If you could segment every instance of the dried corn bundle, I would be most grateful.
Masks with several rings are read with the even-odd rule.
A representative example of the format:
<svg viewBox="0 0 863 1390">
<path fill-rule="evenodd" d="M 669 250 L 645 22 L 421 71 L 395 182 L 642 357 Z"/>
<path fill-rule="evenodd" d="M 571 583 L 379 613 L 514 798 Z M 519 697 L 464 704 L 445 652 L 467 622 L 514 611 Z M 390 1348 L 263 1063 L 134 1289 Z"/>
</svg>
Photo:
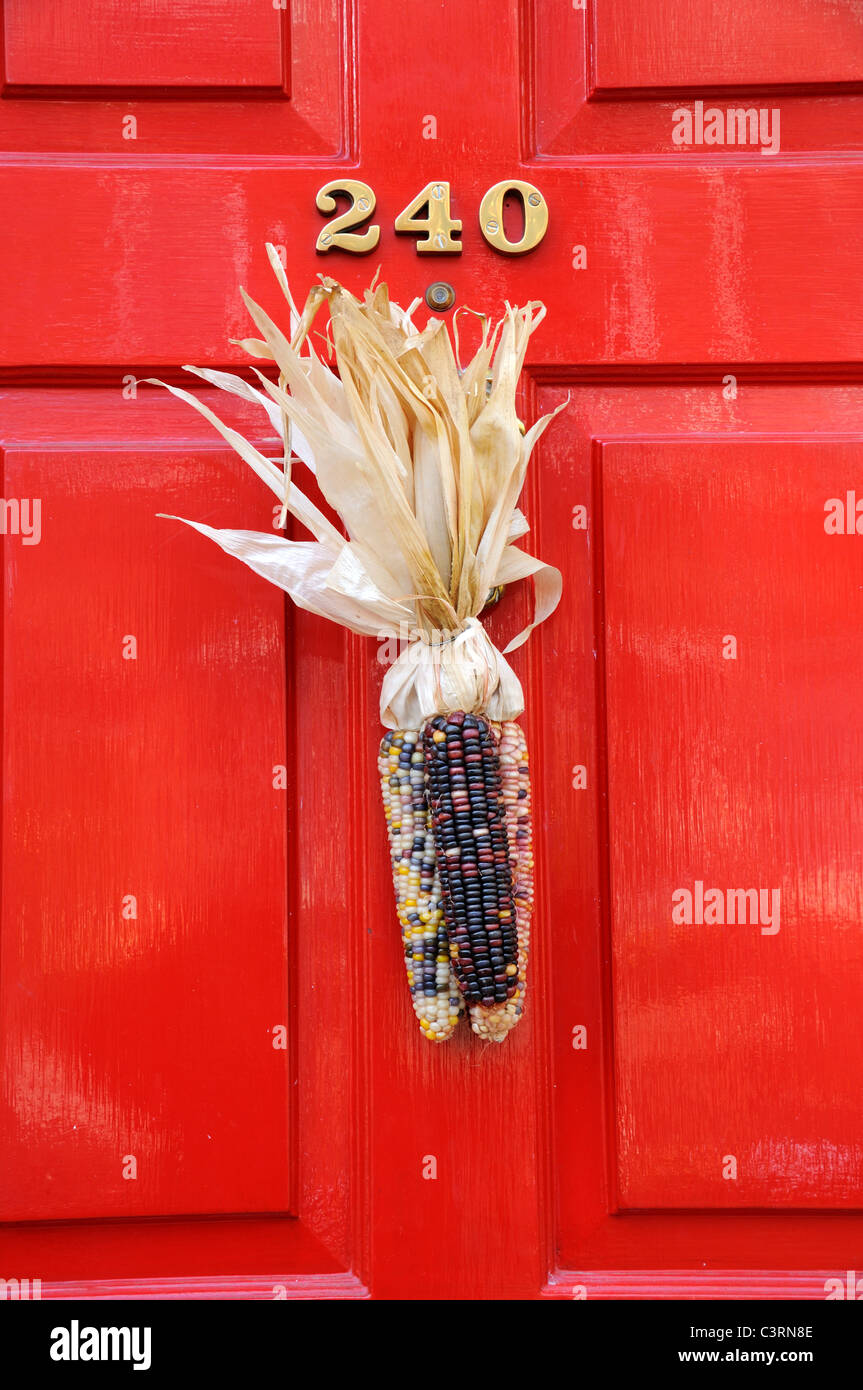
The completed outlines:
<svg viewBox="0 0 863 1390">
<path fill-rule="evenodd" d="M 196 397 L 173 386 L 166 388 L 200 412 L 266 484 L 313 540 L 187 523 L 288 593 L 299 606 L 380 641 L 409 639 L 383 677 L 380 720 L 388 730 L 378 758 L 397 904 L 414 1007 L 425 1035 L 439 1041 L 449 1037 L 467 1003 L 474 1032 L 501 1040 L 521 1014 L 533 889 L 528 766 L 523 736 L 514 721 L 524 708 L 521 683 L 478 619 L 488 595 L 517 580 L 534 577 L 534 619 L 504 649 L 514 651 L 555 608 L 561 593 L 561 574 L 514 544 L 529 528 L 517 505 L 532 448 L 552 416 L 521 430 L 515 406 L 516 387 L 530 336 L 545 314 L 541 304 L 509 307 L 494 329 L 482 318 L 481 340 L 469 363 L 459 364 L 444 324 L 432 318 L 421 330 L 380 284 L 358 299 L 324 276 L 298 312 L 274 247 L 267 246 L 270 261 L 289 306 L 290 330 L 285 334 L 257 304 L 243 296 L 260 336 L 242 342 L 253 359 L 276 366 L 278 381 L 253 366 L 255 381 L 224 372 L 188 367 L 206 382 L 263 408 L 278 444 L 280 461 L 264 454 Z M 309 339 L 313 321 L 324 303 L 328 306 L 337 371 L 320 357 Z M 294 459 L 306 466 L 343 525 L 338 529 L 294 481 Z"/>
</svg>

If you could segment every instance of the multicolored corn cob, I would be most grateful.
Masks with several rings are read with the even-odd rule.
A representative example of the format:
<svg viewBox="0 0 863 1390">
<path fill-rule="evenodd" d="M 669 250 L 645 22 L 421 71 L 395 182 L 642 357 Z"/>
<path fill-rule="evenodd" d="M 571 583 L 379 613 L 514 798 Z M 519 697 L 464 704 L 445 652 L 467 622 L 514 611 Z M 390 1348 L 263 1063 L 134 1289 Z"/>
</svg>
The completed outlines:
<svg viewBox="0 0 863 1390">
<path fill-rule="evenodd" d="M 423 732 L 426 766 L 426 789 L 434 837 L 453 967 L 462 995 L 468 1004 L 489 1008 L 505 1002 L 516 991 L 518 968 L 517 926 L 497 741 L 488 720 L 480 716 L 456 712 L 430 720 Z"/>
<path fill-rule="evenodd" d="M 520 725 L 512 720 L 491 726 L 498 742 L 502 792 L 516 915 L 518 947 L 516 987 L 506 1002 L 487 1007 L 483 1003 L 470 1005 L 470 1017 L 472 1030 L 483 1038 L 501 1042 L 523 1014 L 530 929 L 534 898 L 534 870 L 532 830 L 530 773 L 526 738 Z"/>
<path fill-rule="evenodd" d="M 448 937 L 425 790 L 424 754 L 418 730 L 388 732 L 381 742 L 378 765 L 389 838 L 397 911 L 401 927 L 407 973 L 414 1009 L 424 1034 L 438 1043 L 450 1037 L 464 1008 L 451 967 Z"/>
<path fill-rule="evenodd" d="M 422 731 L 400 730 L 384 735 L 378 763 L 389 836 L 396 900 L 414 1009 L 426 1036 L 440 1042 L 452 1035 L 467 1002 L 473 1031 L 485 1040 L 502 1042 L 523 1013 L 533 895 L 533 864 L 529 764 L 524 734 L 517 722 L 493 723 L 483 717 L 458 711 L 429 720 Z"/>
</svg>

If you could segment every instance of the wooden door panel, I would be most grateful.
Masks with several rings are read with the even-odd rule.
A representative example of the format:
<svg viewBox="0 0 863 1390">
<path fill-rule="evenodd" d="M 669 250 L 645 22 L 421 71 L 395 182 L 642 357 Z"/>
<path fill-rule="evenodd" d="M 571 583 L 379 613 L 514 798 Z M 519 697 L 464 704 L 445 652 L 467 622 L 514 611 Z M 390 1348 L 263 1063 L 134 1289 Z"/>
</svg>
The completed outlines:
<svg viewBox="0 0 863 1390">
<path fill-rule="evenodd" d="M 601 447 L 614 1021 L 617 1199 L 620 1208 L 822 1208 L 860 1206 L 863 1193 L 863 1120 L 860 1109 L 863 1039 L 847 1000 L 847 980 L 860 975 L 863 742 L 858 718 L 863 664 L 863 553 L 858 536 L 825 534 L 825 501 L 852 493 L 863 462 L 861 443 L 700 439 L 696 441 L 606 442 Z"/>
<path fill-rule="evenodd" d="M 683 106 L 693 112 L 696 99 L 724 114 L 729 110 L 778 110 L 781 152 L 844 152 L 853 149 L 863 107 L 860 84 L 863 21 L 855 5 L 826 4 L 821 0 L 797 0 L 775 12 L 765 0 L 738 6 L 731 0 L 678 0 L 659 6 L 643 5 L 637 0 L 595 0 L 581 8 L 546 6 L 539 0 L 523 0 L 523 139 L 528 158 L 575 161 L 590 153 L 610 158 L 623 154 L 662 155 L 688 160 L 762 158 L 756 145 L 741 149 L 739 143 L 681 145 L 675 141 L 676 113 Z"/>
<path fill-rule="evenodd" d="M 563 569 L 572 602 L 537 643 L 542 721 L 534 744 L 543 817 L 539 879 L 546 904 L 555 1077 L 554 1162 L 559 1178 L 548 1295 L 568 1296 L 586 1286 L 589 1297 L 824 1297 L 824 1280 L 847 1266 L 863 1235 L 859 1203 L 859 1047 L 846 985 L 861 969 L 856 950 L 860 874 L 853 820 L 859 799 L 858 663 L 844 613 L 860 606 L 858 537 L 826 535 L 824 503 L 851 488 L 860 455 L 863 391 L 857 376 L 766 371 L 607 374 L 539 368 L 532 408 L 545 411 L 571 394 L 569 410 L 552 425 L 542 452 L 543 481 L 527 504 L 543 552 Z M 673 925 L 670 874 L 701 854 L 720 872 L 781 871 L 783 920 L 773 937 L 752 926 Z M 751 653 L 748 678 L 711 643 L 714 618 L 724 637 L 738 624 Z M 721 1177 L 726 1154 L 738 1158 L 737 1181 Z M 554 700 L 544 694 L 546 664 L 553 673 Z M 729 1134 L 747 1137 L 745 1164 Z"/>
<path fill-rule="evenodd" d="M 129 395 L 118 382 L 47 389 L 36 386 L 0 390 L 0 428 L 7 500 L 42 497 L 42 538 L 32 546 L 7 526 L 4 542 L 4 914 L 1 933 L 4 1049 L 3 1204 L 0 1259 L 42 1271 L 45 1297 L 121 1295 L 132 1287 L 146 1297 L 363 1297 L 365 1170 L 355 1150 L 365 1125 L 362 1080 L 349 1027 L 365 991 L 365 963 L 351 936 L 359 912 L 346 909 L 344 864 L 355 782 L 340 777 L 323 797 L 317 720 L 325 718 L 333 768 L 351 767 L 353 732 L 345 712 L 346 637 L 308 615 L 288 612 L 277 590 L 256 591 L 255 576 L 179 524 L 155 517 L 165 508 L 216 524 L 268 528 L 274 517 L 265 490 L 187 407 L 149 386 Z M 225 419 L 256 437 L 257 416 L 231 400 L 217 403 Z M 122 661 L 122 638 L 137 635 L 138 661 Z M 137 896 L 137 919 L 122 919 L 122 897 Z M 137 1179 L 122 1179 L 124 1155 L 138 1158 Z M 287 765 L 287 786 L 273 784 L 274 766 Z M 315 690 L 314 706 L 296 699 L 298 689 Z"/>
<path fill-rule="evenodd" d="M 105 440 L 80 448 L 74 422 L 87 405 L 71 391 L 57 443 L 5 449 L 5 498 L 41 501 L 39 544 L 7 533 L 3 670 L 5 679 L 3 970 L 6 1065 L 4 1091 L 12 1114 L 4 1157 L 3 1219 L 21 1220 L 285 1209 L 290 1189 L 288 1051 L 274 1049 L 273 1027 L 288 1025 L 286 949 L 286 792 L 274 789 L 273 767 L 286 761 L 284 603 L 275 589 L 250 599 L 251 575 L 178 545 L 177 526 L 155 517 L 161 508 L 270 525 L 272 514 L 255 480 L 225 467 L 224 452 L 160 434 L 146 450 Z M 118 423 L 137 406 L 112 391 Z M 39 410 L 39 392 L 24 407 Z"/>
<path fill-rule="evenodd" d="M 859 83 L 863 58 L 863 16 L 857 6 L 824 4 L 822 0 L 790 0 L 778 9 L 767 0 L 752 0 L 743 7 L 730 0 L 675 0 L 660 7 L 642 5 L 638 0 L 594 0 L 595 89 L 599 91 L 671 88 L 689 93 L 700 88 L 745 88 L 808 84 Z"/>
<path fill-rule="evenodd" d="M 0 19 L 5 31 L 5 57 L 0 49 L 0 150 L 59 155 L 106 155 L 138 169 L 167 154 L 241 159 L 244 166 L 275 157 L 279 169 L 289 160 L 333 162 L 344 157 L 351 148 L 356 85 L 350 0 L 308 0 L 279 9 L 268 0 L 190 0 L 184 4 L 118 0 L 62 0 L 56 5 L 33 5 L 27 0 L 2 0 Z M 220 207 L 220 221 L 233 216 L 229 197 Z M 199 229 L 194 218 L 187 231 L 192 240 Z M 143 204 L 129 220 L 141 221 Z"/>
<path fill-rule="evenodd" d="M 198 0 L 184 5 L 128 0 L 57 0 L 49 6 L 32 5 L 28 0 L 5 0 L 5 78 L 12 87 L 126 88 L 171 87 L 280 89 L 287 75 L 283 68 L 283 31 L 287 35 L 288 12 L 250 0 Z"/>
</svg>

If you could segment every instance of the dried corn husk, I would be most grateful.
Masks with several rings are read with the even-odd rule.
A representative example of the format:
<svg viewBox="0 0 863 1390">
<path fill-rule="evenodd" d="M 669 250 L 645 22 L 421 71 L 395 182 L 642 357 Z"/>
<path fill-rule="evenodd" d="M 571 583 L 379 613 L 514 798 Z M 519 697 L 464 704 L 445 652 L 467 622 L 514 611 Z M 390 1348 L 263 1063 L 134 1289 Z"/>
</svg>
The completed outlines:
<svg viewBox="0 0 863 1390">
<path fill-rule="evenodd" d="M 460 370 L 444 323 L 432 318 L 421 331 L 380 285 L 358 300 L 333 279 L 322 277 L 298 312 L 274 248 L 268 246 L 270 260 L 289 305 L 290 337 L 255 303 L 243 295 L 260 337 L 242 343 L 253 358 L 275 361 L 280 377 L 276 384 L 255 368 L 258 386 L 230 373 L 187 367 L 211 385 L 262 407 L 283 453 L 281 464 L 265 456 L 192 394 L 160 382 L 206 417 L 314 539 L 296 542 L 274 534 L 212 528 L 194 520 L 186 522 L 289 594 L 298 605 L 359 633 L 387 639 L 411 638 L 383 679 L 380 720 L 389 729 L 419 728 L 431 715 L 451 709 L 485 712 L 493 721 L 513 720 L 525 707 L 519 679 L 477 619 L 489 592 L 498 585 L 534 576 L 534 620 L 504 648 L 512 652 L 553 610 L 561 597 L 561 573 L 512 544 L 529 529 L 517 506 L 532 448 L 553 416 L 545 416 L 521 435 L 514 396 L 530 335 L 545 316 L 542 304 L 509 307 L 494 330 L 484 325 L 482 342 L 470 362 Z M 347 534 L 341 535 L 290 476 L 292 455 L 312 469 L 323 496 L 340 516 Z M 307 335 L 322 304 L 328 304 L 338 373 L 318 357 Z"/>
</svg>

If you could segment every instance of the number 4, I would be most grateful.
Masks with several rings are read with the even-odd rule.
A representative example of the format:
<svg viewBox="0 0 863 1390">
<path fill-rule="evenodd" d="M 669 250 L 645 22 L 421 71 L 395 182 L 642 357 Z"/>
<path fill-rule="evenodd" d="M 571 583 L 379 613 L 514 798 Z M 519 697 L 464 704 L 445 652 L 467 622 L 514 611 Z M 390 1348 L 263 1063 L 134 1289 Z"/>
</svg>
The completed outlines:
<svg viewBox="0 0 863 1390">
<path fill-rule="evenodd" d="M 453 233 L 461 233 L 463 222 L 450 216 L 450 182 L 436 181 L 428 183 L 396 218 L 394 225 L 396 232 L 421 237 L 417 242 L 416 249 L 419 254 L 461 254 L 463 248 L 461 241 L 454 238 Z M 427 216 L 420 215 L 426 208 Z"/>
</svg>

